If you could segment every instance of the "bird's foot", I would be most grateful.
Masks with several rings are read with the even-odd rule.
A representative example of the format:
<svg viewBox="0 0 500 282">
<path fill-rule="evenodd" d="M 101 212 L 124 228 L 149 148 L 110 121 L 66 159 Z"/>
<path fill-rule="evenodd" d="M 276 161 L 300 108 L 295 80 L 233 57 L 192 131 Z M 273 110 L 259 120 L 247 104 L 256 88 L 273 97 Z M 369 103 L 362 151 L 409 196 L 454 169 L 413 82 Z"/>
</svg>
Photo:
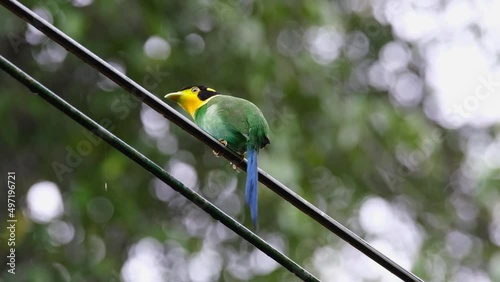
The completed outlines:
<svg viewBox="0 0 500 282">
<path fill-rule="evenodd" d="M 226 140 L 221 140 L 223 139 L 219 140 L 220 142 L 221 143 L 226 147 L 228 143 L 227 142 Z M 220 157 L 220 153 L 215 151 L 216 150 L 213 150 L 213 154 L 217 157 Z"/>
<path fill-rule="evenodd" d="M 244 155 L 242 154 L 238 154 L 241 156 L 242 160 L 243 161 L 241 161 L 237 164 L 230 162 L 230 164 L 235 171 L 238 171 L 239 167 L 244 160 Z"/>
</svg>

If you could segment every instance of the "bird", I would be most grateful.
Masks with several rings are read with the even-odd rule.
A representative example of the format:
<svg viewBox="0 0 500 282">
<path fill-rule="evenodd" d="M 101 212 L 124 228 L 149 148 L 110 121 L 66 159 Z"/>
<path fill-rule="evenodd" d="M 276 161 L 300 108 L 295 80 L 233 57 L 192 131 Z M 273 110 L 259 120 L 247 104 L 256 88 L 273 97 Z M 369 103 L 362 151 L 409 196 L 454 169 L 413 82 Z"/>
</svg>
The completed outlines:
<svg viewBox="0 0 500 282">
<path fill-rule="evenodd" d="M 256 228 L 257 224 L 258 202 L 258 167 L 257 162 L 259 150 L 270 144 L 269 131 L 269 126 L 262 112 L 256 105 L 249 101 L 241 98 L 227 95 L 223 95 L 212 88 L 206 87 L 202 85 L 186 86 L 179 91 L 170 93 L 164 96 L 166 98 L 176 102 L 192 117 L 195 123 L 209 134 L 219 141 L 225 146 L 242 156 L 247 152 L 247 173 L 245 193 L 246 202 L 250 209 L 250 213 L 253 226 Z"/>
</svg>

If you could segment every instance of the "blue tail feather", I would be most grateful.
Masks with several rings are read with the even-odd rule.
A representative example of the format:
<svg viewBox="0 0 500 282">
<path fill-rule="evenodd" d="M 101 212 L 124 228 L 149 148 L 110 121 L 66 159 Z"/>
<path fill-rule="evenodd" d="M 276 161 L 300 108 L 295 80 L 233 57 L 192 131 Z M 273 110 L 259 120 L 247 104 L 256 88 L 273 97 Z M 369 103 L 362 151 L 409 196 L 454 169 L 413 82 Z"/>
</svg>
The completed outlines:
<svg viewBox="0 0 500 282">
<path fill-rule="evenodd" d="M 258 170 L 257 161 L 258 149 L 247 149 L 247 157 L 248 161 L 247 166 L 246 194 L 246 203 L 250 206 L 250 210 L 252 222 L 254 227 L 256 227 L 257 220 L 258 184 Z"/>
</svg>

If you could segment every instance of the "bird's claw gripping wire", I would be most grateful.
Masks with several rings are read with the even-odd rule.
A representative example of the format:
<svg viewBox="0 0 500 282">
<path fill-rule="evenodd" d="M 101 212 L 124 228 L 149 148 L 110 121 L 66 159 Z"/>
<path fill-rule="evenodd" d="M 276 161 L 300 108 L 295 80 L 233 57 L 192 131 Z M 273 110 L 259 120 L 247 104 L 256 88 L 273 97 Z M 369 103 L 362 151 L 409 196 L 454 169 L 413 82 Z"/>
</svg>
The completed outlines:
<svg viewBox="0 0 500 282">
<path fill-rule="evenodd" d="M 231 162 L 230 161 L 230 165 L 232 165 L 232 168 L 236 171 L 238 172 L 238 170 L 240 166 L 244 161 L 245 159 L 244 160 L 244 155 L 242 154 L 238 154 L 241 158 L 242 160 L 240 161 L 236 164 L 235 164 Z"/>
<path fill-rule="evenodd" d="M 240 166 L 243 161 L 243 160 L 236 164 L 233 163 L 231 161 L 230 164 L 235 171 L 238 171 L 239 166 Z M 221 140 L 218 141 L 225 146 L 226 148 L 228 144 L 226 140 L 221 139 Z M 213 153 L 217 158 L 220 157 L 221 154 L 220 153 L 213 150 Z M 244 158 L 243 154 L 237 154 L 240 155 L 242 159 L 245 159 Z"/>
<path fill-rule="evenodd" d="M 221 143 L 226 147 L 227 147 L 227 143 L 228 144 L 226 140 L 222 140 L 222 139 L 218 141 Z M 220 157 L 220 153 L 215 151 L 216 150 L 213 150 L 213 154 L 218 158 Z"/>
</svg>

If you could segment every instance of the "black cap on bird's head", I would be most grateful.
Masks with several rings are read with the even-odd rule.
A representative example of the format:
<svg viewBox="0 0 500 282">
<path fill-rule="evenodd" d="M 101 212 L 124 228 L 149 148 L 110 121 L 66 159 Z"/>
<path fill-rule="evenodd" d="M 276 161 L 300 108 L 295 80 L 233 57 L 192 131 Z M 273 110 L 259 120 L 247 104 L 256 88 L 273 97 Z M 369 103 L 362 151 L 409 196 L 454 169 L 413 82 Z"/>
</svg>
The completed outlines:
<svg viewBox="0 0 500 282">
<path fill-rule="evenodd" d="M 192 86 L 187 86 L 181 89 L 180 92 L 184 91 L 189 89 L 191 92 L 196 94 L 200 100 L 204 101 L 205 100 L 215 95 L 220 94 L 220 93 L 215 90 L 211 88 L 207 88 L 206 86 L 200 85 L 194 85 Z"/>
</svg>

